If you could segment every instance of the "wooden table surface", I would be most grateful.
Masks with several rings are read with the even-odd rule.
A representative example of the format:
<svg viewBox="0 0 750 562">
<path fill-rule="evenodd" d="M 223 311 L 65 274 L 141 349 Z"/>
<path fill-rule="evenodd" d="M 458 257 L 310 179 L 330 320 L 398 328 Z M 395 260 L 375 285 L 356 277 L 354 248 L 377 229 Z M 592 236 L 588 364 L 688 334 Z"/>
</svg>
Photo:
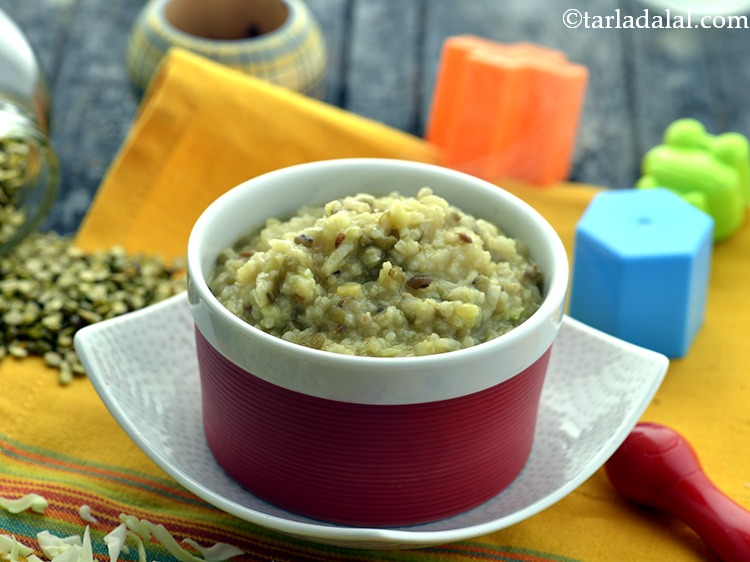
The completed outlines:
<svg viewBox="0 0 750 562">
<path fill-rule="evenodd" d="M 645 6 L 635 0 L 510 0 L 306 0 L 322 25 L 330 56 L 326 85 L 328 102 L 417 135 L 424 135 L 442 43 L 447 36 L 470 33 L 504 42 L 531 41 L 564 51 L 571 60 L 587 65 L 591 74 L 575 154 L 571 180 L 617 188 L 630 187 L 639 175 L 640 160 L 647 149 L 659 143 L 665 127 L 676 118 L 693 117 L 702 121 L 710 132 L 738 131 L 750 136 L 750 24 L 734 30 L 727 27 L 744 21 L 706 20 L 707 28 L 681 29 L 592 29 L 607 16 L 634 17 L 643 15 Z M 37 50 L 50 82 L 53 99 L 52 139 L 62 165 L 62 185 L 57 204 L 45 226 L 66 234 L 77 229 L 101 180 L 128 131 L 137 108 L 123 61 L 132 23 L 145 2 L 141 0 L 0 0 L 0 7 L 18 23 Z M 571 8 L 589 16 L 589 26 L 567 27 L 562 16 Z M 665 11 L 651 7 L 649 20 Z"/>
</svg>

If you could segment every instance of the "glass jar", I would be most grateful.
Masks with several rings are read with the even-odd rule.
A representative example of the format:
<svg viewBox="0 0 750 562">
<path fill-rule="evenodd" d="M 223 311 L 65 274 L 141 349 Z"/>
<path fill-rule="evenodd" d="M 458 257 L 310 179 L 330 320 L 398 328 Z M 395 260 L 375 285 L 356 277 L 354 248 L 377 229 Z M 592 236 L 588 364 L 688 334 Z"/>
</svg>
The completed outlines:
<svg viewBox="0 0 750 562">
<path fill-rule="evenodd" d="M 48 130 L 50 102 L 46 81 L 40 64 L 25 35 L 7 14 L 0 8 L 0 254 L 8 252 L 26 236 L 36 229 L 49 212 L 55 200 L 60 180 L 58 161 L 49 139 Z"/>
</svg>

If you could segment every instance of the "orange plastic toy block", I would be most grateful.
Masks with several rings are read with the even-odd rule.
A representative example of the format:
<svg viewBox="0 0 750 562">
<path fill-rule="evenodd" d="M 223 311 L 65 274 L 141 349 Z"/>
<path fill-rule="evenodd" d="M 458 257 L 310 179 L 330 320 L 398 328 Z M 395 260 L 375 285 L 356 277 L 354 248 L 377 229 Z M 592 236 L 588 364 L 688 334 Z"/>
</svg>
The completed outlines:
<svg viewBox="0 0 750 562">
<path fill-rule="evenodd" d="M 445 41 L 426 134 L 427 140 L 442 149 L 443 164 L 493 181 L 508 177 L 542 185 L 564 180 L 569 174 L 574 146 L 588 78 L 588 71 L 584 66 L 570 63 L 562 52 L 530 43 L 502 44 L 476 36 L 465 35 L 451 37 Z"/>
</svg>

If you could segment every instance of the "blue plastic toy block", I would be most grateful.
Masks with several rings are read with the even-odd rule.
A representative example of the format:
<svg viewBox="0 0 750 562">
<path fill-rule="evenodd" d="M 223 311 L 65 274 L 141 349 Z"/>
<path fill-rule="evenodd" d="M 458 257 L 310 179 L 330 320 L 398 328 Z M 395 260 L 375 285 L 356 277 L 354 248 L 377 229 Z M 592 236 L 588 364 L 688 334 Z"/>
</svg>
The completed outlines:
<svg viewBox="0 0 750 562">
<path fill-rule="evenodd" d="M 703 322 L 713 244 L 714 221 L 710 216 L 667 189 L 657 188 L 646 190 L 628 190 L 606 191 L 595 196 L 577 226 L 569 311 L 570 316 L 619 338 L 674 358 L 685 356 Z"/>
</svg>

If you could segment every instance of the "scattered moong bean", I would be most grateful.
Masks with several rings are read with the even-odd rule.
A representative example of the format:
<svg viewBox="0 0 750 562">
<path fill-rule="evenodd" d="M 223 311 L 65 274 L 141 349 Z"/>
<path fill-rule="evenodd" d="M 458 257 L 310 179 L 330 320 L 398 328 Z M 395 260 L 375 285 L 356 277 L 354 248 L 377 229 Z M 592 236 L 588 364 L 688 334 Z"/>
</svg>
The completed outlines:
<svg viewBox="0 0 750 562">
<path fill-rule="evenodd" d="M 52 233 L 32 233 L 8 254 L 0 256 L 0 359 L 9 356 L 19 360 L 29 356 L 41 357 L 48 366 L 58 371 L 58 381 L 66 385 L 76 376 L 85 376 L 85 371 L 73 347 L 73 338 L 76 332 L 85 326 L 142 308 L 183 291 L 186 286 L 183 263 L 166 264 L 158 255 L 129 255 L 120 247 L 113 247 L 106 251 L 84 252 L 73 244 L 72 238 Z"/>
</svg>

